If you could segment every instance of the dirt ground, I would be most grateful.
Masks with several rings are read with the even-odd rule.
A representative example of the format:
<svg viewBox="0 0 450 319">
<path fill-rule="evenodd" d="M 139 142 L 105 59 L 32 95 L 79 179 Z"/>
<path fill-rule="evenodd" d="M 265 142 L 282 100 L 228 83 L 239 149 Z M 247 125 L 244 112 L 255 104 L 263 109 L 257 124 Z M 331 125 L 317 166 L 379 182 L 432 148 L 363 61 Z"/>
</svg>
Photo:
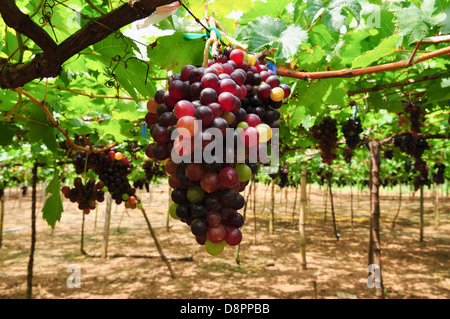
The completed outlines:
<svg viewBox="0 0 450 319">
<path fill-rule="evenodd" d="M 64 199 L 64 214 L 53 233 L 39 213 L 37 217 L 37 239 L 34 265 L 33 298 L 112 298 L 185 299 L 190 298 L 301 299 L 314 297 L 313 275 L 317 278 L 317 298 L 375 298 L 375 291 L 367 287 L 367 264 L 369 232 L 369 207 L 367 191 L 360 196 L 353 194 L 354 226 L 352 231 L 350 216 L 350 195 L 348 191 L 335 190 L 334 199 L 338 229 L 341 239 L 336 241 L 328 202 L 326 223 L 323 190 L 312 187 L 306 228 L 307 236 L 307 270 L 301 270 L 298 239 L 298 204 L 293 218 L 295 190 L 289 189 L 286 211 L 285 192 L 276 187 L 275 234 L 269 234 L 270 189 L 258 184 L 256 206 L 256 245 L 253 208 L 249 203 L 245 224 L 242 229 L 244 237 L 240 247 L 240 265 L 235 262 L 235 247 L 226 247 L 221 255 L 214 257 L 207 254 L 203 246 L 198 245 L 186 225 L 174 220 L 170 220 L 170 230 L 165 229 L 168 204 L 168 185 L 154 183 L 152 193 L 140 192 L 141 197 L 164 252 L 167 257 L 192 257 L 192 261 L 170 261 L 177 278 L 172 280 L 165 264 L 158 258 L 93 258 L 81 254 L 80 246 L 82 215 L 75 205 Z M 388 299 L 413 298 L 450 298 L 450 273 L 449 268 L 450 246 L 450 199 L 445 199 L 445 193 L 440 200 L 440 224 L 435 223 L 432 197 L 426 192 L 424 241 L 419 243 L 419 198 L 404 194 L 400 213 L 394 231 L 391 226 L 398 207 L 398 200 L 394 190 L 388 195 L 382 188 L 381 212 L 382 276 Z M 27 196 L 19 200 L 18 189 L 6 194 L 3 240 L 3 246 L 0 250 L 0 298 L 25 298 L 27 272 L 30 244 L 31 188 Z M 113 206 L 109 242 L 109 254 L 154 254 L 158 253 L 141 212 Z M 98 208 L 97 217 L 94 210 L 85 220 L 84 249 L 90 254 L 99 254 L 102 249 L 105 203 Z M 81 272 L 81 288 L 67 288 L 68 269 L 69 265 L 77 265 Z M 42 206 L 39 189 L 39 211 Z"/>
</svg>

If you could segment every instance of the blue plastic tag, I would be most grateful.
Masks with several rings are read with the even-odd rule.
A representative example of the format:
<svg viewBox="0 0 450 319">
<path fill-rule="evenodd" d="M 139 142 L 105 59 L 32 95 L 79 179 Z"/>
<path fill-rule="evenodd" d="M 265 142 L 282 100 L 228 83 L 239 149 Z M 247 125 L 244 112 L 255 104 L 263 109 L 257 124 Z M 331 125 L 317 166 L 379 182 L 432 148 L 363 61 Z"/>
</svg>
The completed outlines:
<svg viewBox="0 0 450 319">
<path fill-rule="evenodd" d="M 357 105 L 353 106 L 353 110 L 354 112 L 353 117 L 356 118 L 357 116 L 357 114 L 359 110 L 357 106 L 355 106 Z"/>
<path fill-rule="evenodd" d="M 147 124 L 145 123 L 144 122 L 141 126 L 141 137 L 147 137 L 148 135 Z"/>
<path fill-rule="evenodd" d="M 273 62 L 269 60 L 267 60 L 267 68 L 272 71 L 273 71 L 275 75 L 277 74 L 276 69 L 276 64 Z"/>
</svg>

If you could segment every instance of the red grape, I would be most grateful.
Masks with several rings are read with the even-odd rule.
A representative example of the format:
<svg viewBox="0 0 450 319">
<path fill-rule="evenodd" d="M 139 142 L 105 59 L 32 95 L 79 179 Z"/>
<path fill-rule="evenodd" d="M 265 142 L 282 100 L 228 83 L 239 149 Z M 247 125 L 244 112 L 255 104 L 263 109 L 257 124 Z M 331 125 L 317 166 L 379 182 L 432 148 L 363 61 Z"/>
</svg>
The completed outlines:
<svg viewBox="0 0 450 319">
<path fill-rule="evenodd" d="M 173 111 L 177 119 L 180 119 L 185 116 L 193 116 L 194 114 L 195 108 L 193 104 L 189 101 L 185 100 L 181 100 L 176 103 L 176 104 Z"/>
</svg>

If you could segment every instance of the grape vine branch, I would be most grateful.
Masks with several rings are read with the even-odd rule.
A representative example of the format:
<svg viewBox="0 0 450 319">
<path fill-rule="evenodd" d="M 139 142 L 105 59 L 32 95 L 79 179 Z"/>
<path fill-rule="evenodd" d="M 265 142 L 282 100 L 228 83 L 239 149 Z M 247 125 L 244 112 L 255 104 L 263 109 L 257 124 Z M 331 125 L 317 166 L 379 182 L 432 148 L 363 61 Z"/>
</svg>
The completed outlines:
<svg viewBox="0 0 450 319">
<path fill-rule="evenodd" d="M 131 0 L 114 10 L 96 19 L 93 19 L 83 27 L 64 41 L 58 46 L 47 32 L 38 25 L 27 15 L 21 12 L 13 0 L 5 0 L 0 7 L 0 13 L 6 24 L 10 27 L 33 40 L 44 52 L 38 54 L 31 60 L 25 63 L 15 64 L 10 64 L 4 60 L 0 61 L 0 88 L 18 88 L 31 81 L 38 78 L 55 77 L 60 74 L 62 64 L 70 58 L 84 49 L 102 40 L 117 30 L 135 21 L 146 17 L 150 15 L 155 11 L 157 7 L 171 3 L 173 0 Z"/>
</svg>

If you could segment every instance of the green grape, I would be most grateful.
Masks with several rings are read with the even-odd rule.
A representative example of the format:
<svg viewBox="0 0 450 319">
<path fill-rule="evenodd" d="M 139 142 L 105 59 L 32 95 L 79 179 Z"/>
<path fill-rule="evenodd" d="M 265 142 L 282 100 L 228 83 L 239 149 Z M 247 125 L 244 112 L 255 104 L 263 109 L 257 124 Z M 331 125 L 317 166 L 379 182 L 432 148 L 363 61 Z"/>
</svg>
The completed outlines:
<svg viewBox="0 0 450 319">
<path fill-rule="evenodd" d="M 207 239 L 205 242 L 205 248 L 209 255 L 216 256 L 222 253 L 224 249 L 225 245 L 221 242 L 216 244 L 213 243 Z"/>
<path fill-rule="evenodd" d="M 251 169 L 248 165 L 244 164 L 237 164 L 235 168 L 235 169 L 237 172 L 239 177 L 239 181 L 241 182 L 245 182 L 250 180 L 252 175 L 252 173 Z"/>
<path fill-rule="evenodd" d="M 176 213 L 176 209 L 178 206 L 178 204 L 174 203 L 169 207 L 169 215 L 173 218 L 177 220 L 181 219 L 178 217 Z"/>
<path fill-rule="evenodd" d="M 187 192 L 187 198 L 191 203 L 195 203 L 199 202 L 203 200 L 205 196 L 205 193 L 203 189 L 199 186 L 192 186 L 194 187 L 190 187 Z"/>
</svg>

